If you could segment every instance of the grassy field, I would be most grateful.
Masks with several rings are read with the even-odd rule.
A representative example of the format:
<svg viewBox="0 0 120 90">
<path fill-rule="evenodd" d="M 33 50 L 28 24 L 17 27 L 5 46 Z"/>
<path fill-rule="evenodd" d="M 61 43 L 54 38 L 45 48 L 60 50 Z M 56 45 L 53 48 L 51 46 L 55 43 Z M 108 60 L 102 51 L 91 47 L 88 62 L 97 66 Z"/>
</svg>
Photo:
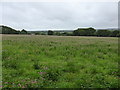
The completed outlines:
<svg viewBox="0 0 120 90">
<path fill-rule="evenodd" d="M 109 88 L 117 88 L 118 86 L 118 38 L 106 37 L 90 37 L 68 36 L 53 36 L 21 35 L 3 35 L 2 48 L 2 57 L 3 63 L 2 61 L 3 67 L 2 66 L 3 72 L 3 88 L 9 88 L 7 87 L 14 88 Z"/>
</svg>

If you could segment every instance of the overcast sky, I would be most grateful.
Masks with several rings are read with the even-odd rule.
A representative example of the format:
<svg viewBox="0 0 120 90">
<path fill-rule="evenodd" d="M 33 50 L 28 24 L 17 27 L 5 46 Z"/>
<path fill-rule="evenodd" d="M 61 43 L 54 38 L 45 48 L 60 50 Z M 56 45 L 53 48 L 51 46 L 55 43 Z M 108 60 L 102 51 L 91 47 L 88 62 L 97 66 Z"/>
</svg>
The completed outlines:
<svg viewBox="0 0 120 90">
<path fill-rule="evenodd" d="M 76 2 L 38 2 L 34 3 L 30 2 L 29 3 L 25 2 L 18 2 L 20 3 L 10 2 L 11 3 L 6 2 L 8 3 L 1 3 L 2 5 L 2 22 L 0 22 L 0 23 L 11 27 L 19 30 L 24 29 L 29 30 L 27 31 L 33 30 L 31 31 L 40 30 L 48 30 L 52 29 L 54 30 L 61 29 L 65 29 L 69 30 L 74 29 L 86 27 L 103 28 L 117 28 L 118 26 L 118 3 L 116 2 Z M 1 9 L 0 12 L 1 14 Z"/>
</svg>

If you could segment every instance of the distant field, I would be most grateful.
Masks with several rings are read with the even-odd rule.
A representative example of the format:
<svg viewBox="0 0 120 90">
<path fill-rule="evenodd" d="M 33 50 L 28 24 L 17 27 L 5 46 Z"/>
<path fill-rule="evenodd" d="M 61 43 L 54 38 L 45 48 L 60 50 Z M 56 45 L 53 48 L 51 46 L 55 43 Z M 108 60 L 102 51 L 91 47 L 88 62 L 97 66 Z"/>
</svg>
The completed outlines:
<svg viewBox="0 0 120 90">
<path fill-rule="evenodd" d="M 24 35 L 3 35 L 2 40 L 3 38 L 2 45 L 2 57 L 3 63 L 2 61 L 3 67 L 3 87 L 6 88 L 10 87 L 11 88 L 117 88 L 118 86 L 118 38 L 108 37 L 90 37 L 68 36 L 56 36 Z"/>
</svg>

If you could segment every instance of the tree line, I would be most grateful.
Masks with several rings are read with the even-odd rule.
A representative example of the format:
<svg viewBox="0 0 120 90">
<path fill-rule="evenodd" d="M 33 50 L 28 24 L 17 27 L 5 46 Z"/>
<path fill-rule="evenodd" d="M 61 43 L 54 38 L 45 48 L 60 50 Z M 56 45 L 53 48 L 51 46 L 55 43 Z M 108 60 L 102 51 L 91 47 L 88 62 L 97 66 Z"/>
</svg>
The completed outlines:
<svg viewBox="0 0 120 90">
<path fill-rule="evenodd" d="M 23 29 L 21 31 L 13 29 L 13 28 L 6 26 L 2 26 L 4 25 L 0 26 L 0 34 L 27 34 L 27 31 Z"/>
<path fill-rule="evenodd" d="M 120 35 L 120 31 L 118 30 L 97 30 L 91 27 L 89 28 L 79 28 L 76 30 L 75 30 L 71 33 L 67 32 L 61 33 L 57 32 L 56 34 L 54 31 L 50 30 L 48 31 L 48 35 L 59 35 L 63 36 L 61 35 L 70 36 L 93 36 L 106 37 L 119 37 Z"/>
<path fill-rule="evenodd" d="M 50 35 L 65 36 L 91 36 L 106 37 L 119 37 L 120 35 L 120 31 L 118 30 L 97 30 L 91 27 L 89 28 L 79 28 L 73 31 L 69 32 L 62 32 L 58 31 L 48 30 L 46 34 L 46 31 L 45 33 L 41 32 L 43 33 L 39 32 L 34 33 L 36 32 L 32 33 L 33 32 L 27 32 L 26 30 L 22 29 L 21 31 L 13 29 L 13 28 L 6 26 L 2 26 L 4 25 L 0 26 L 0 33 L 3 34 L 28 34 L 43 35 Z"/>
</svg>

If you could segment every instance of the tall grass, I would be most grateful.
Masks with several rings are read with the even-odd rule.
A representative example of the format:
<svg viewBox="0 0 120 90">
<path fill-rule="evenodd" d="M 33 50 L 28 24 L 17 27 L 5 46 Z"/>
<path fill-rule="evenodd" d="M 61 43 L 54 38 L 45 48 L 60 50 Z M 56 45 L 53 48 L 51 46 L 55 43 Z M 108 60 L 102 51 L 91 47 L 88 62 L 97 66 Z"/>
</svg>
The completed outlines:
<svg viewBox="0 0 120 90">
<path fill-rule="evenodd" d="M 77 37 L 67 36 L 69 37 L 61 36 L 44 36 L 18 35 L 20 36 L 12 35 L 3 35 L 3 39 L 2 44 L 3 45 L 2 54 L 3 55 L 2 60 L 3 68 L 2 66 L 3 72 L 3 88 L 114 88 L 118 87 L 118 75 L 119 77 L 118 68 L 118 60 L 119 58 L 117 52 L 118 54 L 118 40 L 117 38 L 107 37 L 106 38 L 102 37 Z"/>
</svg>

